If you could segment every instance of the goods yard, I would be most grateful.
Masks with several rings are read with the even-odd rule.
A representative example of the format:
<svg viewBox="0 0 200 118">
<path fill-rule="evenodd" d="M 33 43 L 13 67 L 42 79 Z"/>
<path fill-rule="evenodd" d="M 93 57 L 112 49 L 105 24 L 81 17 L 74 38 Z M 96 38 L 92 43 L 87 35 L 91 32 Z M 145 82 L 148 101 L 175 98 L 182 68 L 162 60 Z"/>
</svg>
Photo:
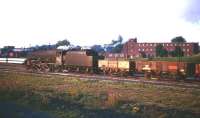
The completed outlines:
<svg viewBox="0 0 200 118">
<path fill-rule="evenodd" d="M 1 63 L 0 61 L 1 66 L 0 68 L 5 70 L 25 72 L 42 73 L 67 73 L 73 75 L 80 75 L 84 77 L 86 75 L 96 75 L 90 78 L 108 78 L 112 79 L 118 77 L 121 82 L 121 80 L 146 79 L 150 79 L 148 80 L 155 79 L 161 81 L 189 80 L 192 79 L 195 81 L 200 81 L 200 63 L 195 63 L 180 61 L 179 62 L 175 61 L 157 61 L 141 59 L 128 59 L 124 58 L 118 59 L 108 59 L 97 56 L 99 55 L 95 51 L 88 49 L 85 50 L 57 50 L 37 51 L 29 54 L 27 58 L 17 59 L 1 58 Z M 11 61 L 15 60 L 18 63 L 20 62 L 21 64 L 15 64 Z"/>
</svg>

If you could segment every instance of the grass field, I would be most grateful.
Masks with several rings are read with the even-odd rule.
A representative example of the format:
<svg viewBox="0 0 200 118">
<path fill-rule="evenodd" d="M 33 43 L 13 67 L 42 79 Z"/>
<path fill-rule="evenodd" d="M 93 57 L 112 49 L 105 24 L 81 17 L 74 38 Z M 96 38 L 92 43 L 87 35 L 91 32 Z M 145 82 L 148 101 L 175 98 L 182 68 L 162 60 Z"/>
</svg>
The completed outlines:
<svg viewBox="0 0 200 118">
<path fill-rule="evenodd" d="M 40 76 L 32 74 L 24 74 L 8 73 L 0 72 L 0 103 L 13 103 L 21 107 L 26 108 L 32 111 L 37 112 L 48 114 L 47 117 L 64 118 L 170 118 L 174 117 L 181 118 L 197 118 L 200 114 L 200 89 L 190 89 L 175 87 L 167 87 L 156 85 L 152 85 L 136 83 L 93 80 L 83 80 L 78 78 L 63 76 L 50 76 L 46 75 Z M 13 117 L 17 118 L 21 118 L 26 113 L 22 112 L 19 113 L 11 109 L 9 110 L 15 113 Z M 5 113 L 0 110 L 0 117 L 4 117 Z"/>
</svg>

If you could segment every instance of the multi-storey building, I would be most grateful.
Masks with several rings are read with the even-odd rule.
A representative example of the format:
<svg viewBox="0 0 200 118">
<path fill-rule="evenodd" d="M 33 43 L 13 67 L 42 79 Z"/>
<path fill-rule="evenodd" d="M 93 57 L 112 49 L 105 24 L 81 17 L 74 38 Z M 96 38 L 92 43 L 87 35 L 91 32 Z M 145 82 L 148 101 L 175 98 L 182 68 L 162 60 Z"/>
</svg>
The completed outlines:
<svg viewBox="0 0 200 118">
<path fill-rule="evenodd" d="M 105 53 L 104 55 L 105 59 L 124 59 L 125 58 L 125 54 L 123 53 Z"/>
<path fill-rule="evenodd" d="M 176 46 L 179 46 L 182 50 L 184 52 L 184 56 L 190 56 L 194 54 L 198 53 L 199 49 L 198 50 L 199 46 L 198 43 L 191 42 L 181 43 L 173 43 L 169 42 L 163 43 L 148 43 L 144 42 L 142 43 L 138 43 L 136 38 L 132 39 L 129 39 L 124 45 L 123 50 L 122 48 L 122 53 L 124 53 L 126 57 L 138 57 L 142 55 L 143 54 L 144 54 L 148 57 L 155 57 L 156 55 L 156 46 L 158 45 L 162 45 L 164 49 L 165 49 L 169 52 L 174 50 Z"/>
</svg>

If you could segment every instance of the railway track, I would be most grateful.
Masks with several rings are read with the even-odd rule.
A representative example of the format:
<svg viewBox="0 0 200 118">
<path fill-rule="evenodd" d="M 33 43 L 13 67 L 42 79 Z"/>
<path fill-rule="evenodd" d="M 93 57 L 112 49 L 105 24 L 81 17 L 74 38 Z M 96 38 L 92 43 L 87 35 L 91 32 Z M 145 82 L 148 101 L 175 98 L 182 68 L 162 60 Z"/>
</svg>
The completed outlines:
<svg viewBox="0 0 200 118">
<path fill-rule="evenodd" d="M 88 74 L 70 73 L 33 73 L 27 70 L 25 65 L 15 64 L 6 64 L 0 63 L 0 72 L 9 72 L 25 74 L 30 74 L 40 76 L 56 76 L 54 75 L 62 76 L 77 77 L 81 79 L 99 80 L 119 81 L 122 82 L 132 82 L 136 83 L 149 84 L 161 86 L 172 87 L 190 88 L 200 89 L 200 82 L 194 81 L 181 81 L 163 80 L 158 80 L 160 81 L 154 80 L 147 80 L 143 78 L 123 77 L 116 77 L 110 76 L 98 75 L 92 74 L 94 75 Z"/>
<path fill-rule="evenodd" d="M 15 72 L 13 71 L 18 72 L 28 72 L 25 65 L 20 64 L 16 64 L 4 63 L 0 63 L 0 71 L 6 72 L 4 71 L 12 72 L 10 71 Z"/>
</svg>

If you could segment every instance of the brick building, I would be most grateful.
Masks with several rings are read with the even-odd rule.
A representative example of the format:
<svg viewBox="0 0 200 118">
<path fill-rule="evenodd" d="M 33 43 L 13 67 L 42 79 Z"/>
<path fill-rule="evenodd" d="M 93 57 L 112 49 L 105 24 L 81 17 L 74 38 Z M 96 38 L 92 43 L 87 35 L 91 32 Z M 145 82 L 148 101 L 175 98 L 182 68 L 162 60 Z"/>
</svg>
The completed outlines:
<svg viewBox="0 0 200 118">
<path fill-rule="evenodd" d="M 124 59 L 125 58 L 125 54 L 123 53 L 106 53 L 103 55 L 105 58 L 106 59 Z"/>
<path fill-rule="evenodd" d="M 124 53 L 126 57 L 130 57 L 130 58 L 134 57 L 138 57 L 142 55 L 143 54 L 144 54 L 148 57 L 155 57 L 156 55 L 156 46 L 160 44 L 162 45 L 164 49 L 165 49 L 169 52 L 174 50 L 176 46 L 182 47 L 181 48 L 184 53 L 184 56 L 190 56 L 194 54 L 198 53 L 199 49 L 198 50 L 199 46 L 198 43 L 191 42 L 181 43 L 173 43 L 169 42 L 163 43 L 148 43 L 142 42 L 144 43 L 138 43 L 136 38 L 132 39 L 129 39 L 124 45 L 123 50 L 122 48 L 122 53 Z"/>
</svg>

